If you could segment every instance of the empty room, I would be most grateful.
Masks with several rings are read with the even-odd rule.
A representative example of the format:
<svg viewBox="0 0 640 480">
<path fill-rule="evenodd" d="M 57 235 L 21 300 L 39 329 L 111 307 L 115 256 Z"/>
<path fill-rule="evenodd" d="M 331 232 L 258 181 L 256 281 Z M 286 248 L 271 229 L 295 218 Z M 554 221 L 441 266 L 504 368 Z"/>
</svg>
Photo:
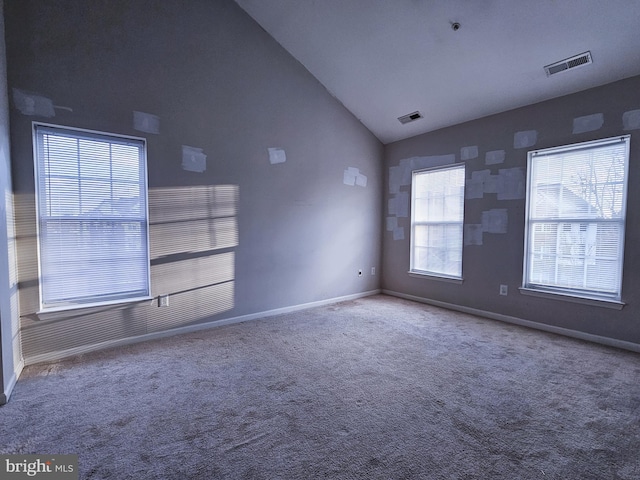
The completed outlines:
<svg viewBox="0 0 640 480">
<path fill-rule="evenodd" d="M 299 0 L 0 0 L 0 478 L 84 479 L 640 479 L 640 59 L 640 3 L 635 1 Z"/>
</svg>

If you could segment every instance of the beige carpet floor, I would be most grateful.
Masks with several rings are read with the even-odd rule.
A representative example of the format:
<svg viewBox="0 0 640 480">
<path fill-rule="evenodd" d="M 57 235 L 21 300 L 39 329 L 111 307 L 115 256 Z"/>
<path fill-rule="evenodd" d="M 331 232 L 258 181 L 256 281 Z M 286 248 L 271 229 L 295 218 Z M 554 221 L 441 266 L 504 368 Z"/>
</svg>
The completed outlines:
<svg viewBox="0 0 640 480">
<path fill-rule="evenodd" d="M 81 479 L 636 479 L 640 478 L 640 355 L 386 296 L 380 295 L 309 310 L 98 352 L 25 369 L 8 404 L 0 408 L 0 453 L 78 454 Z"/>
</svg>

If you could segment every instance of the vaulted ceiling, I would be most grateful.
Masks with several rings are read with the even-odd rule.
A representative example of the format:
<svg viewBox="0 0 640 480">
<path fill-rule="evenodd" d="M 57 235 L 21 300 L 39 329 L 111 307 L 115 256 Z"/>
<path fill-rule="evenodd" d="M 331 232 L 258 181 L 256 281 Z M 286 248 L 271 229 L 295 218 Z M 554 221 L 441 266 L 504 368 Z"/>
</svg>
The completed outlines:
<svg viewBox="0 0 640 480">
<path fill-rule="evenodd" d="M 640 0 L 268 0 L 235 0 L 238 4 L 303 65 L 348 109 L 385 144 L 430 131 L 640 74 Z M 547 76 L 544 66 L 590 51 L 593 63 Z M 402 125 L 397 118 L 418 110 L 424 118 Z"/>
</svg>

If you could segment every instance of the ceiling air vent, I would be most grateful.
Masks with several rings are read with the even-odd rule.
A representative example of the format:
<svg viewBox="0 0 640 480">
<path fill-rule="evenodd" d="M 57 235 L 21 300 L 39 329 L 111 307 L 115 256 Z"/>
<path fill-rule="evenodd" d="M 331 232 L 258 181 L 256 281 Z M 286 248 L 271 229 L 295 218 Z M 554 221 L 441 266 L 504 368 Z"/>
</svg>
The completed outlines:
<svg viewBox="0 0 640 480">
<path fill-rule="evenodd" d="M 418 111 L 399 117 L 398 116 L 398 120 L 403 124 L 406 124 L 422 118 L 423 118 L 423 115 L 419 112 Z"/>
<path fill-rule="evenodd" d="M 592 62 L 591 54 L 588 50 L 587 52 L 568 58 L 559 62 L 554 63 L 546 66 L 544 68 L 548 77 L 558 73 L 564 71 L 586 65 L 593 63 Z"/>
</svg>

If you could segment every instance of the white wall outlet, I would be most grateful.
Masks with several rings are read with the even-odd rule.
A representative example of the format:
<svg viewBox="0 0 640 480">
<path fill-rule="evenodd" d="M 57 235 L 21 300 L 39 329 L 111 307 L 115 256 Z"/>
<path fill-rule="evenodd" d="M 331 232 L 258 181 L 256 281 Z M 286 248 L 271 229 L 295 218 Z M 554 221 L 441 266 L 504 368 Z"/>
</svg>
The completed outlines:
<svg viewBox="0 0 640 480">
<path fill-rule="evenodd" d="M 167 294 L 165 295 L 160 295 L 158 298 L 158 306 L 161 307 L 168 307 L 169 305 L 169 295 Z"/>
<path fill-rule="evenodd" d="M 375 275 L 376 273 L 376 269 L 375 267 L 371 267 L 371 275 Z"/>
<path fill-rule="evenodd" d="M 499 293 L 500 295 L 504 296 L 508 295 L 508 286 L 506 285 L 501 284 L 500 286 Z"/>
</svg>

